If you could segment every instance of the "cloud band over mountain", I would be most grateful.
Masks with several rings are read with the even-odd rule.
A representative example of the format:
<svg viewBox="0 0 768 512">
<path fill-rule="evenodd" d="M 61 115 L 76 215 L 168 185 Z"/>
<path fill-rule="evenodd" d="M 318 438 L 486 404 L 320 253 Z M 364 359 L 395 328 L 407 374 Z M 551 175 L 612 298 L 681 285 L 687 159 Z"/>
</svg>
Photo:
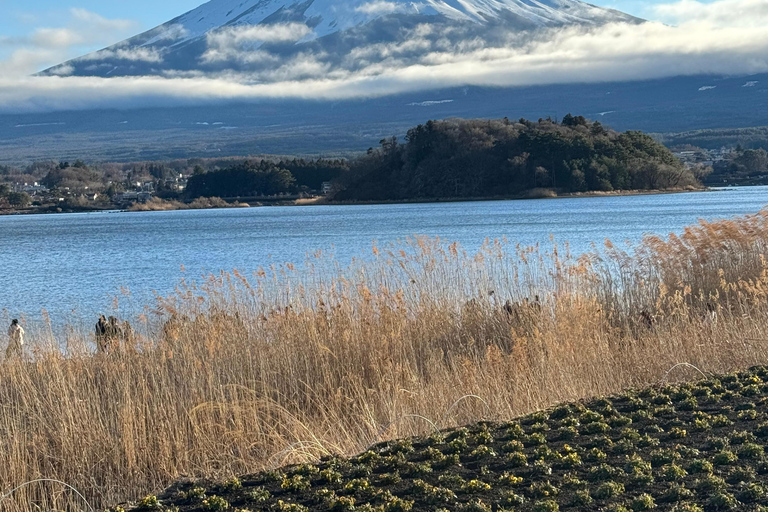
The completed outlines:
<svg viewBox="0 0 768 512">
<path fill-rule="evenodd" d="M 768 8 L 763 0 L 722 0 L 708 4 L 686 0 L 657 8 L 661 17 L 670 23 L 612 23 L 596 27 L 573 26 L 538 30 L 533 38 L 514 31 L 505 32 L 497 28 L 485 38 L 454 28 L 455 34 L 422 24 L 407 28 L 408 33 L 397 41 L 368 43 L 337 55 L 310 45 L 285 57 L 279 45 L 292 43 L 310 34 L 311 27 L 296 23 L 218 31 L 207 35 L 205 56 L 212 61 L 230 59 L 264 63 L 255 69 L 230 69 L 214 72 L 184 71 L 164 72 L 164 76 L 110 77 L 45 76 L 0 78 L 0 111 L 35 111 L 105 107 L 121 108 L 234 100 L 303 99 L 341 99 L 379 96 L 421 90 L 468 85 L 508 87 L 543 84 L 637 80 L 682 75 L 744 75 L 768 71 Z M 146 49 L 146 54 L 134 56 L 150 63 L 163 57 Z M 256 41 L 271 44 L 248 47 Z"/>
</svg>

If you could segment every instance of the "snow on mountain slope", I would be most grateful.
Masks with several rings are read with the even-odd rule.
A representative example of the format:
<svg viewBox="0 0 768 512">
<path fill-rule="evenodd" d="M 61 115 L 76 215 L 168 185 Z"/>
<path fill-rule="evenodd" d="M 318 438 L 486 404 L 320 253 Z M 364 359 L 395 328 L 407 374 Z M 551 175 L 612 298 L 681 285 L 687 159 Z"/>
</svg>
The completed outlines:
<svg viewBox="0 0 768 512">
<path fill-rule="evenodd" d="M 317 23 L 313 33 L 314 37 L 320 37 L 367 23 L 382 16 L 393 14 L 439 15 L 452 19 L 483 23 L 503 12 L 509 12 L 542 26 L 579 23 L 588 24 L 597 24 L 607 21 L 630 21 L 632 17 L 621 13 L 600 8 L 575 0 L 425 0 L 421 2 L 382 0 L 311 0 L 302 2 L 295 0 L 212 0 L 161 27 L 145 44 L 152 44 L 165 38 L 179 26 L 184 27 L 185 35 L 178 43 L 201 37 L 210 31 L 224 26 L 261 24 L 271 16 L 277 18 L 300 14 L 308 21 Z"/>
<path fill-rule="evenodd" d="M 332 55 L 330 61 L 322 65 L 335 67 L 350 54 L 369 54 L 364 48 L 383 43 L 403 44 L 424 38 L 424 25 L 433 25 L 433 43 L 442 38 L 443 44 L 459 45 L 467 41 L 486 40 L 492 36 L 503 44 L 510 34 L 571 25 L 596 26 L 611 22 L 637 23 L 643 21 L 618 11 L 598 7 L 576 0 L 225 0 L 212 0 L 156 28 L 110 47 L 47 70 L 42 74 L 110 76 L 133 75 L 171 75 L 175 73 L 236 71 L 242 72 L 268 68 L 299 54 Z"/>
</svg>

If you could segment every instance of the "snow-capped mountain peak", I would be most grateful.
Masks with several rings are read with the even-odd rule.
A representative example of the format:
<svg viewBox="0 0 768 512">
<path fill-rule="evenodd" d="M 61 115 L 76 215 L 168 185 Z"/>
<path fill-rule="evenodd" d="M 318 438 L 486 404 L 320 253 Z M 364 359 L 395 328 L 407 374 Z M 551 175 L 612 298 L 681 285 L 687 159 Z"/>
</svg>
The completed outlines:
<svg viewBox="0 0 768 512">
<path fill-rule="evenodd" d="M 642 21 L 620 12 L 601 8 L 576 0 L 211 0 L 206 3 L 158 27 L 116 45 L 47 70 L 47 74 L 105 76 L 171 74 L 231 70 L 239 72 L 273 67 L 290 55 L 307 52 L 333 56 L 330 67 L 342 61 L 350 63 L 349 55 L 370 54 L 360 49 L 383 43 L 399 44 L 424 39 L 425 26 L 441 27 L 432 31 L 444 41 L 460 44 L 464 41 L 490 38 L 507 39 L 510 33 L 533 32 L 542 29 L 572 25 L 596 26 L 611 22 L 635 23 Z"/>
</svg>

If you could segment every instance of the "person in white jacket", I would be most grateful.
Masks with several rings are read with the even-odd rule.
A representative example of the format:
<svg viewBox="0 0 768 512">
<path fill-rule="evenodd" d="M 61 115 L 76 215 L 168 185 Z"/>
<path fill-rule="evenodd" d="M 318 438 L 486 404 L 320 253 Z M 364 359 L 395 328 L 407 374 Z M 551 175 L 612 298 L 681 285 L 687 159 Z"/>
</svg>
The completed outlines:
<svg viewBox="0 0 768 512">
<path fill-rule="evenodd" d="M 11 324 L 8 330 L 9 342 L 6 352 L 6 358 L 9 359 L 15 357 L 22 357 L 22 349 L 24 341 L 24 330 L 19 323 L 17 319 L 13 319 Z"/>
</svg>

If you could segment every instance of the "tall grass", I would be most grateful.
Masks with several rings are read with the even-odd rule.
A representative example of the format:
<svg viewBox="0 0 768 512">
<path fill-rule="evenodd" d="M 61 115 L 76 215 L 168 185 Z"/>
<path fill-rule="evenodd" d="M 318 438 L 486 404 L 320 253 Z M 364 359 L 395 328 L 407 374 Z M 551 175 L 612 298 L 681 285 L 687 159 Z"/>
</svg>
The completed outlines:
<svg viewBox="0 0 768 512">
<path fill-rule="evenodd" d="M 90 331 L 70 328 L 64 341 L 45 328 L 30 334 L 27 359 L 5 361 L 0 369 L 0 485 L 4 490 L 40 478 L 53 478 L 72 484 L 97 508 L 157 492 L 180 477 L 219 478 L 316 458 L 328 453 L 350 454 L 378 441 L 481 420 L 504 420 L 560 402 L 670 380 L 697 378 L 698 371 L 678 363 L 689 363 L 708 373 L 768 362 L 768 263 L 768 210 L 759 215 L 690 227 L 680 236 L 646 239 L 633 253 L 623 252 L 608 242 L 601 252 L 574 258 L 566 247 L 522 248 L 503 241 L 488 242 L 476 255 L 437 240 L 417 239 L 384 248 L 373 247 L 371 256 L 344 268 L 317 254 L 301 270 L 290 265 L 260 270 L 251 275 L 221 273 L 199 284 L 185 283 L 133 326 L 133 334 L 109 354 L 93 355 Z M 6 510 L 87 509 L 79 497 L 55 482 L 27 485 L 0 504 Z"/>
</svg>

